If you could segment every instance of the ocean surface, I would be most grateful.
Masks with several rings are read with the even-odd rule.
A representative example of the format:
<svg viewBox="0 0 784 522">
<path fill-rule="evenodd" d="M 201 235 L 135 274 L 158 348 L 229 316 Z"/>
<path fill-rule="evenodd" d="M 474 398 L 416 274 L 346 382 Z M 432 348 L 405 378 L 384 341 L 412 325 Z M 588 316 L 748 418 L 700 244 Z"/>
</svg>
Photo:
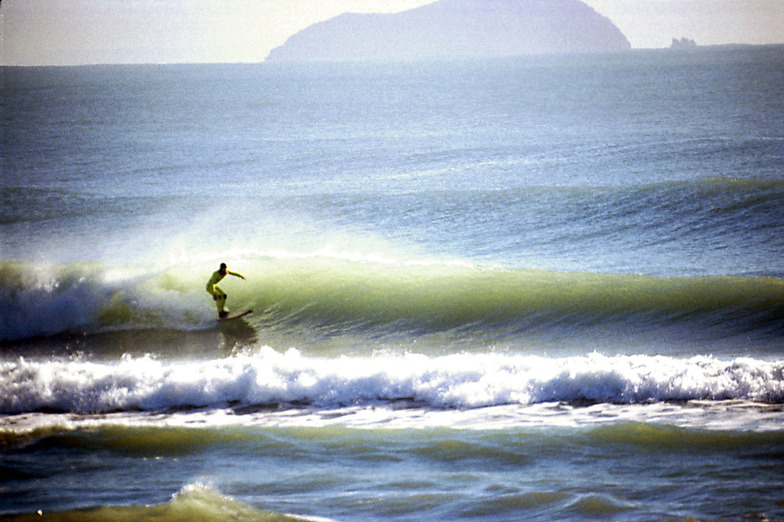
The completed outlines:
<svg viewBox="0 0 784 522">
<path fill-rule="evenodd" d="M 110 66 L 2 69 L 2 178 L 0 182 L 0 517 L 16 520 L 186 520 L 218 518 L 244 520 L 626 520 L 784 519 L 784 46 L 638 51 L 613 54 L 411 63 Z M 231 311 L 255 310 L 243 319 L 220 323 L 205 283 L 221 261 L 247 278 L 222 281 Z"/>
</svg>

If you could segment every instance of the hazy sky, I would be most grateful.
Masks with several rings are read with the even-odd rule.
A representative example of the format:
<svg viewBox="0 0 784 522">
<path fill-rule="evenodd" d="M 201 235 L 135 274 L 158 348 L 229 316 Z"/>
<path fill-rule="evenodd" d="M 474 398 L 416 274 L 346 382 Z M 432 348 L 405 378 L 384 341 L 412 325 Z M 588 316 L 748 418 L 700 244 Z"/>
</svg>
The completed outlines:
<svg viewBox="0 0 784 522">
<path fill-rule="evenodd" d="M 309 25 L 344 12 L 395 12 L 427 4 L 433 0 L 2 0 L 0 7 L 0 61 L 6 65 L 112 63 L 261 62 L 272 48 L 282 44 L 288 36 Z M 634 48 L 667 47 L 673 37 L 689 37 L 704 45 L 731 43 L 784 43 L 784 0 L 583 0 L 602 14 L 610 18 L 628 38 Z"/>
</svg>

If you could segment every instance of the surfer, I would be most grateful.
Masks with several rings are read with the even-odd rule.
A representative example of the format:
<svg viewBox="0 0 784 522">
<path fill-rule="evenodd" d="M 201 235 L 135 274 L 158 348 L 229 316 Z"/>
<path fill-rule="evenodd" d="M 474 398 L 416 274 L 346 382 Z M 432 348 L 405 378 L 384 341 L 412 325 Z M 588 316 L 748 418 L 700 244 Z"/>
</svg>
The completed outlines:
<svg viewBox="0 0 784 522">
<path fill-rule="evenodd" d="M 232 275 L 245 280 L 246 278 L 240 274 L 227 269 L 227 265 L 225 263 L 221 263 L 219 269 L 213 273 L 207 283 L 206 288 L 207 292 L 211 294 L 216 304 L 219 318 L 225 318 L 229 313 L 224 309 L 227 298 L 227 294 L 219 287 L 216 285 L 227 275 Z"/>
</svg>

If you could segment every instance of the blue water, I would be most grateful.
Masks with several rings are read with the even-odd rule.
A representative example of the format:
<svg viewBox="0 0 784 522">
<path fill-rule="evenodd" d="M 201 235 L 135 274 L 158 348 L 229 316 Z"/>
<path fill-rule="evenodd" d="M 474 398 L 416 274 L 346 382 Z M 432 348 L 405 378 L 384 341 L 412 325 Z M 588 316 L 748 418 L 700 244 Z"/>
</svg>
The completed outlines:
<svg viewBox="0 0 784 522">
<path fill-rule="evenodd" d="M 762 46 L 418 63 L 205 65 L 3 68 L 0 251 L 0 489 L 0 514 L 37 517 L 39 512 L 96 519 L 226 517 L 269 519 L 282 514 L 333 519 L 618 519 L 784 517 L 782 478 L 784 378 L 784 47 Z M 222 281 L 232 311 L 256 310 L 244 319 L 218 325 L 205 282 L 221 261 L 246 277 Z"/>
</svg>

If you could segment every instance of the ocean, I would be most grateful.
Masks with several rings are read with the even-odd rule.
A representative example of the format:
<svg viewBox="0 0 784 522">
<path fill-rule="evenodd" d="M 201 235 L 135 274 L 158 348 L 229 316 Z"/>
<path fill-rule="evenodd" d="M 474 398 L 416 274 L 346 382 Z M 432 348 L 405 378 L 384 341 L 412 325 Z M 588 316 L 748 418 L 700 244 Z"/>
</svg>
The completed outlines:
<svg viewBox="0 0 784 522">
<path fill-rule="evenodd" d="M 151 65 L 2 68 L 2 164 L 0 225 L 0 517 L 12 520 L 529 520 L 659 520 L 784 519 L 784 46 L 739 46 L 579 55 L 401 63 Z M 222 261 L 247 280 L 229 276 L 221 282 L 231 311 L 255 310 L 241 319 L 219 323 L 205 284 Z"/>
</svg>

